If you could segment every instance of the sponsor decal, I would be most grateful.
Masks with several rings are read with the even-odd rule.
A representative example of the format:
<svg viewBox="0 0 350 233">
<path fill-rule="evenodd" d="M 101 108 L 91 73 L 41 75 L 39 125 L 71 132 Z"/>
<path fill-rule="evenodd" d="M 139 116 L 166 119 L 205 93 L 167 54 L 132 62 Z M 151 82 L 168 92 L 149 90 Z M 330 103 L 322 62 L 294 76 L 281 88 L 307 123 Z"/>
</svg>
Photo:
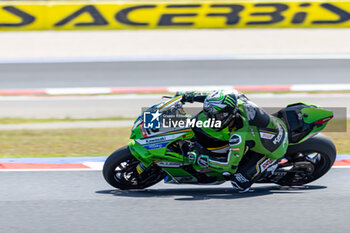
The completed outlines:
<svg viewBox="0 0 350 233">
<path fill-rule="evenodd" d="M 224 101 L 225 104 L 227 104 L 232 107 L 236 107 L 237 103 L 236 97 L 233 97 L 229 95 L 227 95 Z"/>
<path fill-rule="evenodd" d="M 273 139 L 273 144 L 275 144 L 275 145 L 279 143 L 280 142 L 282 138 L 284 133 L 284 129 L 281 127 L 280 123 L 277 123 L 278 127 L 278 134 L 274 140 Z"/>
<path fill-rule="evenodd" d="M 143 136 L 143 137 L 147 137 L 148 135 L 145 129 L 144 128 L 143 122 L 140 126 L 140 130 Z"/>
<path fill-rule="evenodd" d="M 169 137 L 167 138 L 168 137 L 163 136 L 161 137 L 160 137 L 145 139 L 146 144 L 147 143 L 153 143 L 167 140 L 168 139 L 169 139 Z"/>
<path fill-rule="evenodd" d="M 256 110 L 254 105 L 250 104 L 244 104 L 244 106 L 247 116 L 248 120 L 250 121 L 254 119 L 256 115 Z"/>
<path fill-rule="evenodd" d="M 283 142 L 283 148 L 285 148 L 287 143 L 287 138 L 288 140 L 287 136 L 285 136 Z"/>
<path fill-rule="evenodd" d="M 139 174 L 140 174 L 144 171 L 138 166 L 137 165 L 136 169 L 138 173 Z"/>
<path fill-rule="evenodd" d="M 178 133 L 176 134 L 169 135 L 167 136 L 153 137 L 141 139 L 136 139 L 135 141 L 140 144 L 143 145 L 154 143 L 167 142 L 172 140 L 178 137 L 183 135 L 185 133 Z"/>
<path fill-rule="evenodd" d="M 235 179 L 241 183 L 246 183 L 250 181 L 246 178 L 240 173 L 235 173 L 237 174 L 234 174 Z"/>
<path fill-rule="evenodd" d="M 159 161 L 161 162 L 156 162 L 157 165 L 161 167 L 172 167 L 170 168 L 180 167 L 184 165 L 183 163 L 179 162 L 173 162 L 163 161 Z"/>
<path fill-rule="evenodd" d="M 237 134 L 233 134 L 229 140 L 229 144 L 232 146 L 241 144 L 242 140 L 241 136 Z"/>
<path fill-rule="evenodd" d="M 350 27 L 350 0 L 325 2 L 321 1 L 284 1 L 278 2 L 249 0 L 245 1 L 220 1 L 206 2 L 193 0 L 185 2 L 170 2 L 145 0 L 139 3 L 127 1 L 109 2 L 50 1 L 28 2 L 15 2 L 5 1 L 0 3 L 0 30 L 42 30 L 49 29 L 60 30 L 89 29 L 93 30 L 100 29 L 135 29 L 200 28 L 264 28 L 293 27 L 297 28 L 308 27 Z"/>
<path fill-rule="evenodd" d="M 260 136 L 260 138 L 264 139 L 268 139 L 271 140 L 275 135 L 275 134 L 263 132 L 259 132 Z"/>
<path fill-rule="evenodd" d="M 279 132 L 279 133 L 275 139 L 274 138 L 273 142 L 275 145 L 281 141 L 283 133 L 281 132 Z"/>
<path fill-rule="evenodd" d="M 259 160 L 257 165 L 256 168 L 256 174 L 252 177 L 254 178 L 265 171 L 267 169 L 276 162 L 274 161 L 276 160 L 271 160 L 267 158 L 266 159 L 266 155 L 265 157 Z M 275 169 L 271 168 L 271 172 L 273 170 L 274 173 L 274 170 Z"/>
<path fill-rule="evenodd" d="M 271 165 L 276 161 L 273 160 L 267 159 L 262 163 L 260 165 L 260 172 L 262 173 L 264 171 Z"/>
<path fill-rule="evenodd" d="M 136 168 L 137 172 L 140 174 L 146 169 L 145 165 L 141 163 L 139 163 Z"/>
<path fill-rule="evenodd" d="M 240 151 L 240 148 L 231 148 L 232 151 Z"/>
<path fill-rule="evenodd" d="M 332 116 L 330 117 L 328 117 L 315 122 L 315 123 L 322 124 L 329 121 L 334 117 Z"/>
<path fill-rule="evenodd" d="M 155 144 L 145 145 L 144 147 L 149 150 L 163 148 L 167 146 L 168 144 L 168 142 L 162 142 L 164 143 L 159 143 Z"/>
</svg>

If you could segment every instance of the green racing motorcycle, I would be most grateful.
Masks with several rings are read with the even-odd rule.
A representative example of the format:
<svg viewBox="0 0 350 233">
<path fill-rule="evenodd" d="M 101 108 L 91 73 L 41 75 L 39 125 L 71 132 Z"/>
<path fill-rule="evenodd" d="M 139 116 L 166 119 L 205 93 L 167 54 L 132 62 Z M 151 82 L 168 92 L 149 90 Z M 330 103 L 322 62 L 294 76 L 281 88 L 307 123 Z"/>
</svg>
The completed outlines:
<svg viewBox="0 0 350 233">
<path fill-rule="evenodd" d="M 183 107 L 180 96 L 175 96 L 149 108 L 140 115 L 135 122 L 131 134 L 129 144 L 117 150 L 108 157 L 104 164 L 103 175 L 106 181 L 113 187 L 124 190 L 135 189 L 144 189 L 153 185 L 164 179 L 164 183 L 185 184 L 221 184 L 228 180 L 224 172 L 230 172 L 230 168 L 224 166 L 221 171 L 207 169 L 203 169 L 191 161 L 187 155 L 196 145 L 196 135 L 193 129 L 193 124 L 188 127 L 171 126 L 155 128 L 146 127 L 144 120 L 145 112 L 155 112 L 159 114 L 174 115 L 189 119 L 189 123 L 195 117 L 189 118 Z M 272 173 L 265 171 L 256 183 L 273 183 L 285 186 L 300 186 L 311 182 L 323 176 L 332 166 L 336 158 L 336 149 L 334 143 L 326 136 L 319 133 L 333 117 L 333 113 L 316 105 L 304 103 L 296 103 L 287 106 L 273 115 L 282 119 L 288 127 L 289 140 L 288 151 L 278 162 L 277 168 Z"/>
</svg>

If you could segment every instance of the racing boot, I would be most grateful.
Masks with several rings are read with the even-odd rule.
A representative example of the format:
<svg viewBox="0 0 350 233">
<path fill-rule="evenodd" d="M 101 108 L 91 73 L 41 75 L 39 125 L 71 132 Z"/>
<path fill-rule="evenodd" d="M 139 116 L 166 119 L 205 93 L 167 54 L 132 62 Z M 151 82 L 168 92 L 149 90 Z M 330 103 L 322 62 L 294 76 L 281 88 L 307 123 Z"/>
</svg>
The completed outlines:
<svg viewBox="0 0 350 233">
<path fill-rule="evenodd" d="M 239 165 L 237 172 L 231 176 L 231 183 L 234 189 L 240 192 L 248 192 L 253 183 L 259 179 L 263 173 L 269 169 L 273 172 L 274 168 L 276 168 L 277 162 L 276 160 L 272 160 L 263 155 L 258 154 L 253 152 L 251 152 L 244 157 Z"/>
</svg>

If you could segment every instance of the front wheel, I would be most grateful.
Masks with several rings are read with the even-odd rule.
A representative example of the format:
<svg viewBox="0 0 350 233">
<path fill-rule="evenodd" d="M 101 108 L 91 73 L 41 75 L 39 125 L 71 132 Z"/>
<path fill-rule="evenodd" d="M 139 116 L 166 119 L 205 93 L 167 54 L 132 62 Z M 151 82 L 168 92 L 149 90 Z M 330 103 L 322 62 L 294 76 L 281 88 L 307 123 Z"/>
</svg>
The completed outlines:
<svg viewBox="0 0 350 233">
<path fill-rule="evenodd" d="M 140 163 L 131 153 L 127 145 L 116 151 L 110 155 L 107 159 L 104 164 L 103 171 L 103 175 L 106 181 L 112 186 L 116 188 L 124 190 L 133 189 L 143 189 L 151 186 L 157 183 L 163 179 L 166 175 L 157 165 L 152 165 L 144 171 L 141 175 L 137 172 L 136 167 Z"/>
</svg>

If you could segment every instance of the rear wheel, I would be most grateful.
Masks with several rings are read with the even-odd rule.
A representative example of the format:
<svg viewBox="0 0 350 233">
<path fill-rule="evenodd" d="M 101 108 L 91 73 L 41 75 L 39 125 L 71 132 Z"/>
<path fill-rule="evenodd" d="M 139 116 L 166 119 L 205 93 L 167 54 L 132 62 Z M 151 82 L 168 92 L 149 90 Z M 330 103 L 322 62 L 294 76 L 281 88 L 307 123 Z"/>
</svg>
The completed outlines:
<svg viewBox="0 0 350 233">
<path fill-rule="evenodd" d="M 143 189 L 151 186 L 157 183 L 163 179 L 166 175 L 157 165 L 152 165 L 144 171 L 141 175 L 137 172 L 136 167 L 140 163 L 131 153 L 127 145 L 116 151 L 110 155 L 107 159 L 104 164 L 103 171 L 103 175 L 106 181 L 111 185 L 116 188 L 124 190 L 131 189 Z"/>
<path fill-rule="evenodd" d="M 277 171 L 287 171 L 287 174 L 275 183 L 286 186 L 296 186 L 306 184 L 318 179 L 330 170 L 336 158 L 336 149 L 334 143 L 326 136 L 322 134 L 318 135 L 313 137 L 302 143 L 295 145 L 289 147 L 287 152 L 284 157 L 288 160 L 287 162 L 279 165 Z"/>
</svg>

